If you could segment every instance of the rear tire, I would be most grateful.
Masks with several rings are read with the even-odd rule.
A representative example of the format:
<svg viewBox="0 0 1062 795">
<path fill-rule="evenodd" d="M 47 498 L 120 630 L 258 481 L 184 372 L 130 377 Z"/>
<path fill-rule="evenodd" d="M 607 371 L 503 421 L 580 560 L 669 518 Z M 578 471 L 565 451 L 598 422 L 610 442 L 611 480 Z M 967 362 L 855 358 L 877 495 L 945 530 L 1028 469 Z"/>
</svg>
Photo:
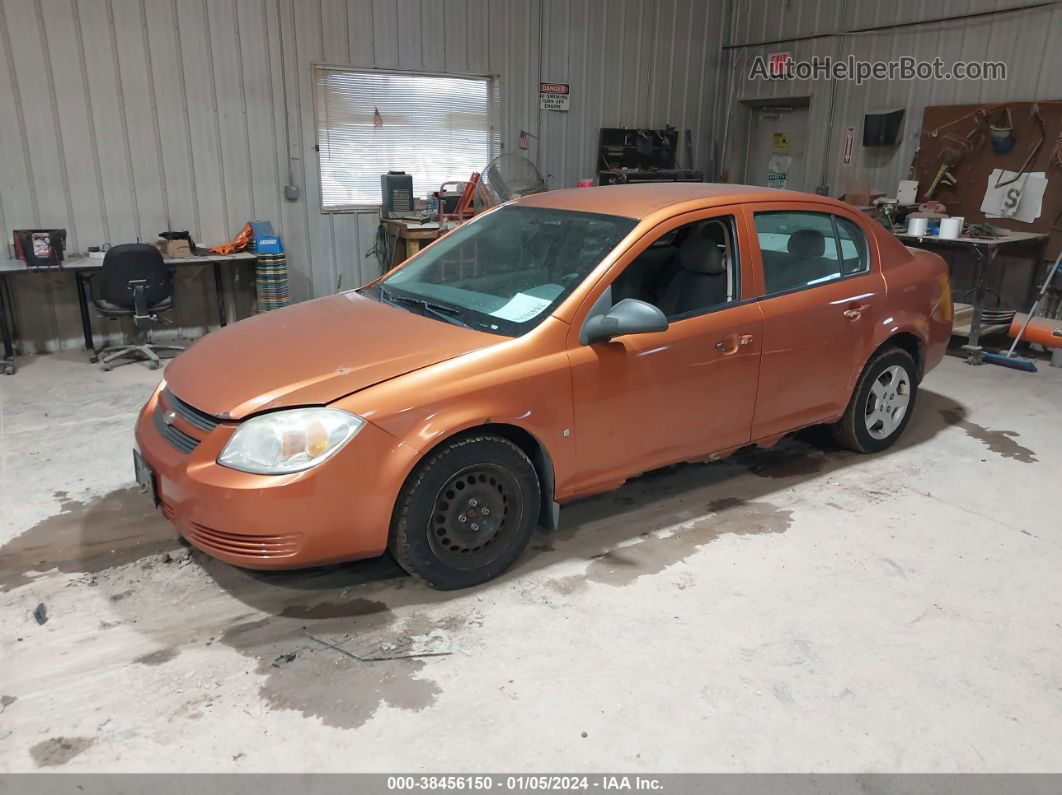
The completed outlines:
<svg viewBox="0 0 1062 795">
<path fill-rule="evenodd" d="M 392 522 L 389 549 L 403 569 L 435 589 L 450 590 L 478 585 L 499 575 L 514 563 L 525 548 L 537 522 L 541 498 L 538 476 L 528 457 L 513 443 L 501 437 L 483 434 L 461 437 L 446 443 L 418 465 L 400 492 Z"/>
<path fill-rule="evenodd" d="M 892 446 L 903 432 L 914 410 L 918 385 L 917 368 L 910 354 L 899 348 L 887 347 L 876 354 L 866 365 L 844 415 L 831 428 L 835 440 L 843 446 L 860 453 L 880 452 Z"/>
</svg>

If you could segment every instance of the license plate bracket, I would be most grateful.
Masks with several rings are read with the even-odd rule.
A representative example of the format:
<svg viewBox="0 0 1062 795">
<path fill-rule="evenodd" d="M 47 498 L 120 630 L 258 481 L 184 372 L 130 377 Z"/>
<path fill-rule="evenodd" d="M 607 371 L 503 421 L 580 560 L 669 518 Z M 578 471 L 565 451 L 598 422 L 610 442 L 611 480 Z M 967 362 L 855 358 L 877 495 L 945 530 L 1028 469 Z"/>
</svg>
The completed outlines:
<svg viewBox="0 0 1062 795">
<path fill-rule="evenodd" d="M 134 468 L 136 481 L 142 492 L 151 494 L 152 500 L 157 508 L 159 501 L 155 474 L 140 452 L 134 448 L 133 452 Z"/>
</svg>

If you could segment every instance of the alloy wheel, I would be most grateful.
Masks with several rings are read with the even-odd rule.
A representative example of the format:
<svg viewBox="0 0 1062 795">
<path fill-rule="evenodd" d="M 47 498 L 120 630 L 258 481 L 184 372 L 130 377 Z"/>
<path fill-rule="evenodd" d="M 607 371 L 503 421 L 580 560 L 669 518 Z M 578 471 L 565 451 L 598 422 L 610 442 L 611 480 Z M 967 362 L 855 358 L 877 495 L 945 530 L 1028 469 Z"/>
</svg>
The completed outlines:
<svg viewBox="0 0 1062 795">
<path fill-rule="evenodd" d="M 870 436 L 879 440 L 888 438 L 902 422 L 911 401 L 911 384 L 910 377 L 906 369 L 899 365 L 893 365 L 882 371 L 872 384 L 865 409 L 865 426 Z"/>
</svg>

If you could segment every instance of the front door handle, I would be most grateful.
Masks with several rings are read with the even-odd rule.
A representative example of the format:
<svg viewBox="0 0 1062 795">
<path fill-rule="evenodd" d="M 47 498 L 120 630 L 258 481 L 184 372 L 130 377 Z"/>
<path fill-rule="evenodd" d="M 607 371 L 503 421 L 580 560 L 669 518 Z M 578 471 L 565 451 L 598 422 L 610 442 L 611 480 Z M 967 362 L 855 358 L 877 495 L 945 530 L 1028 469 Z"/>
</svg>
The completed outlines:
<svg viewBox="0 0 1062 795">
<path fill-rule="evenodd" d="M 731 355 L 737 352 L 740 348 L 751 344 L 753 340 L 753 336 L 749 334 L 738 335 L 732 334 L 727 334 L 723 338 L 716 342 L 714 346 L 717 351 L 726 355 Z"/>
</svg>

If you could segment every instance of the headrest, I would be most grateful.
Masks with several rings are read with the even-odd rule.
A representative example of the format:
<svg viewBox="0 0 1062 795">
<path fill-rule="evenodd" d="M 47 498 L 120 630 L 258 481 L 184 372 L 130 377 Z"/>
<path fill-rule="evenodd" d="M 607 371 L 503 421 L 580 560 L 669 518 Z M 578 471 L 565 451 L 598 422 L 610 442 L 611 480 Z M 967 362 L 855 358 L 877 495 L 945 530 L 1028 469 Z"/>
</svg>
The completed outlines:
<svg viewBox="0 0 1062 795">
<path fill-rule="evenodd" d="M 802 229 L 793 233 L 788 240 L 787 249 L 789 253 L 799 258 L 818 257 L 824 255 L 825 245 L 825 238 L 822 232 L 812 229 Z"/>
<path fill-rule="evenodd" d="M 722 274 L 725 270 L 725 265 L 719 243 L 710 232 L 708 224 L 704 224 L 698 228 L 692 230 L 680 247 L 678 252 L 679 262 L 682 268 L 687 271 L 715 275 Z"/>
</svg>

